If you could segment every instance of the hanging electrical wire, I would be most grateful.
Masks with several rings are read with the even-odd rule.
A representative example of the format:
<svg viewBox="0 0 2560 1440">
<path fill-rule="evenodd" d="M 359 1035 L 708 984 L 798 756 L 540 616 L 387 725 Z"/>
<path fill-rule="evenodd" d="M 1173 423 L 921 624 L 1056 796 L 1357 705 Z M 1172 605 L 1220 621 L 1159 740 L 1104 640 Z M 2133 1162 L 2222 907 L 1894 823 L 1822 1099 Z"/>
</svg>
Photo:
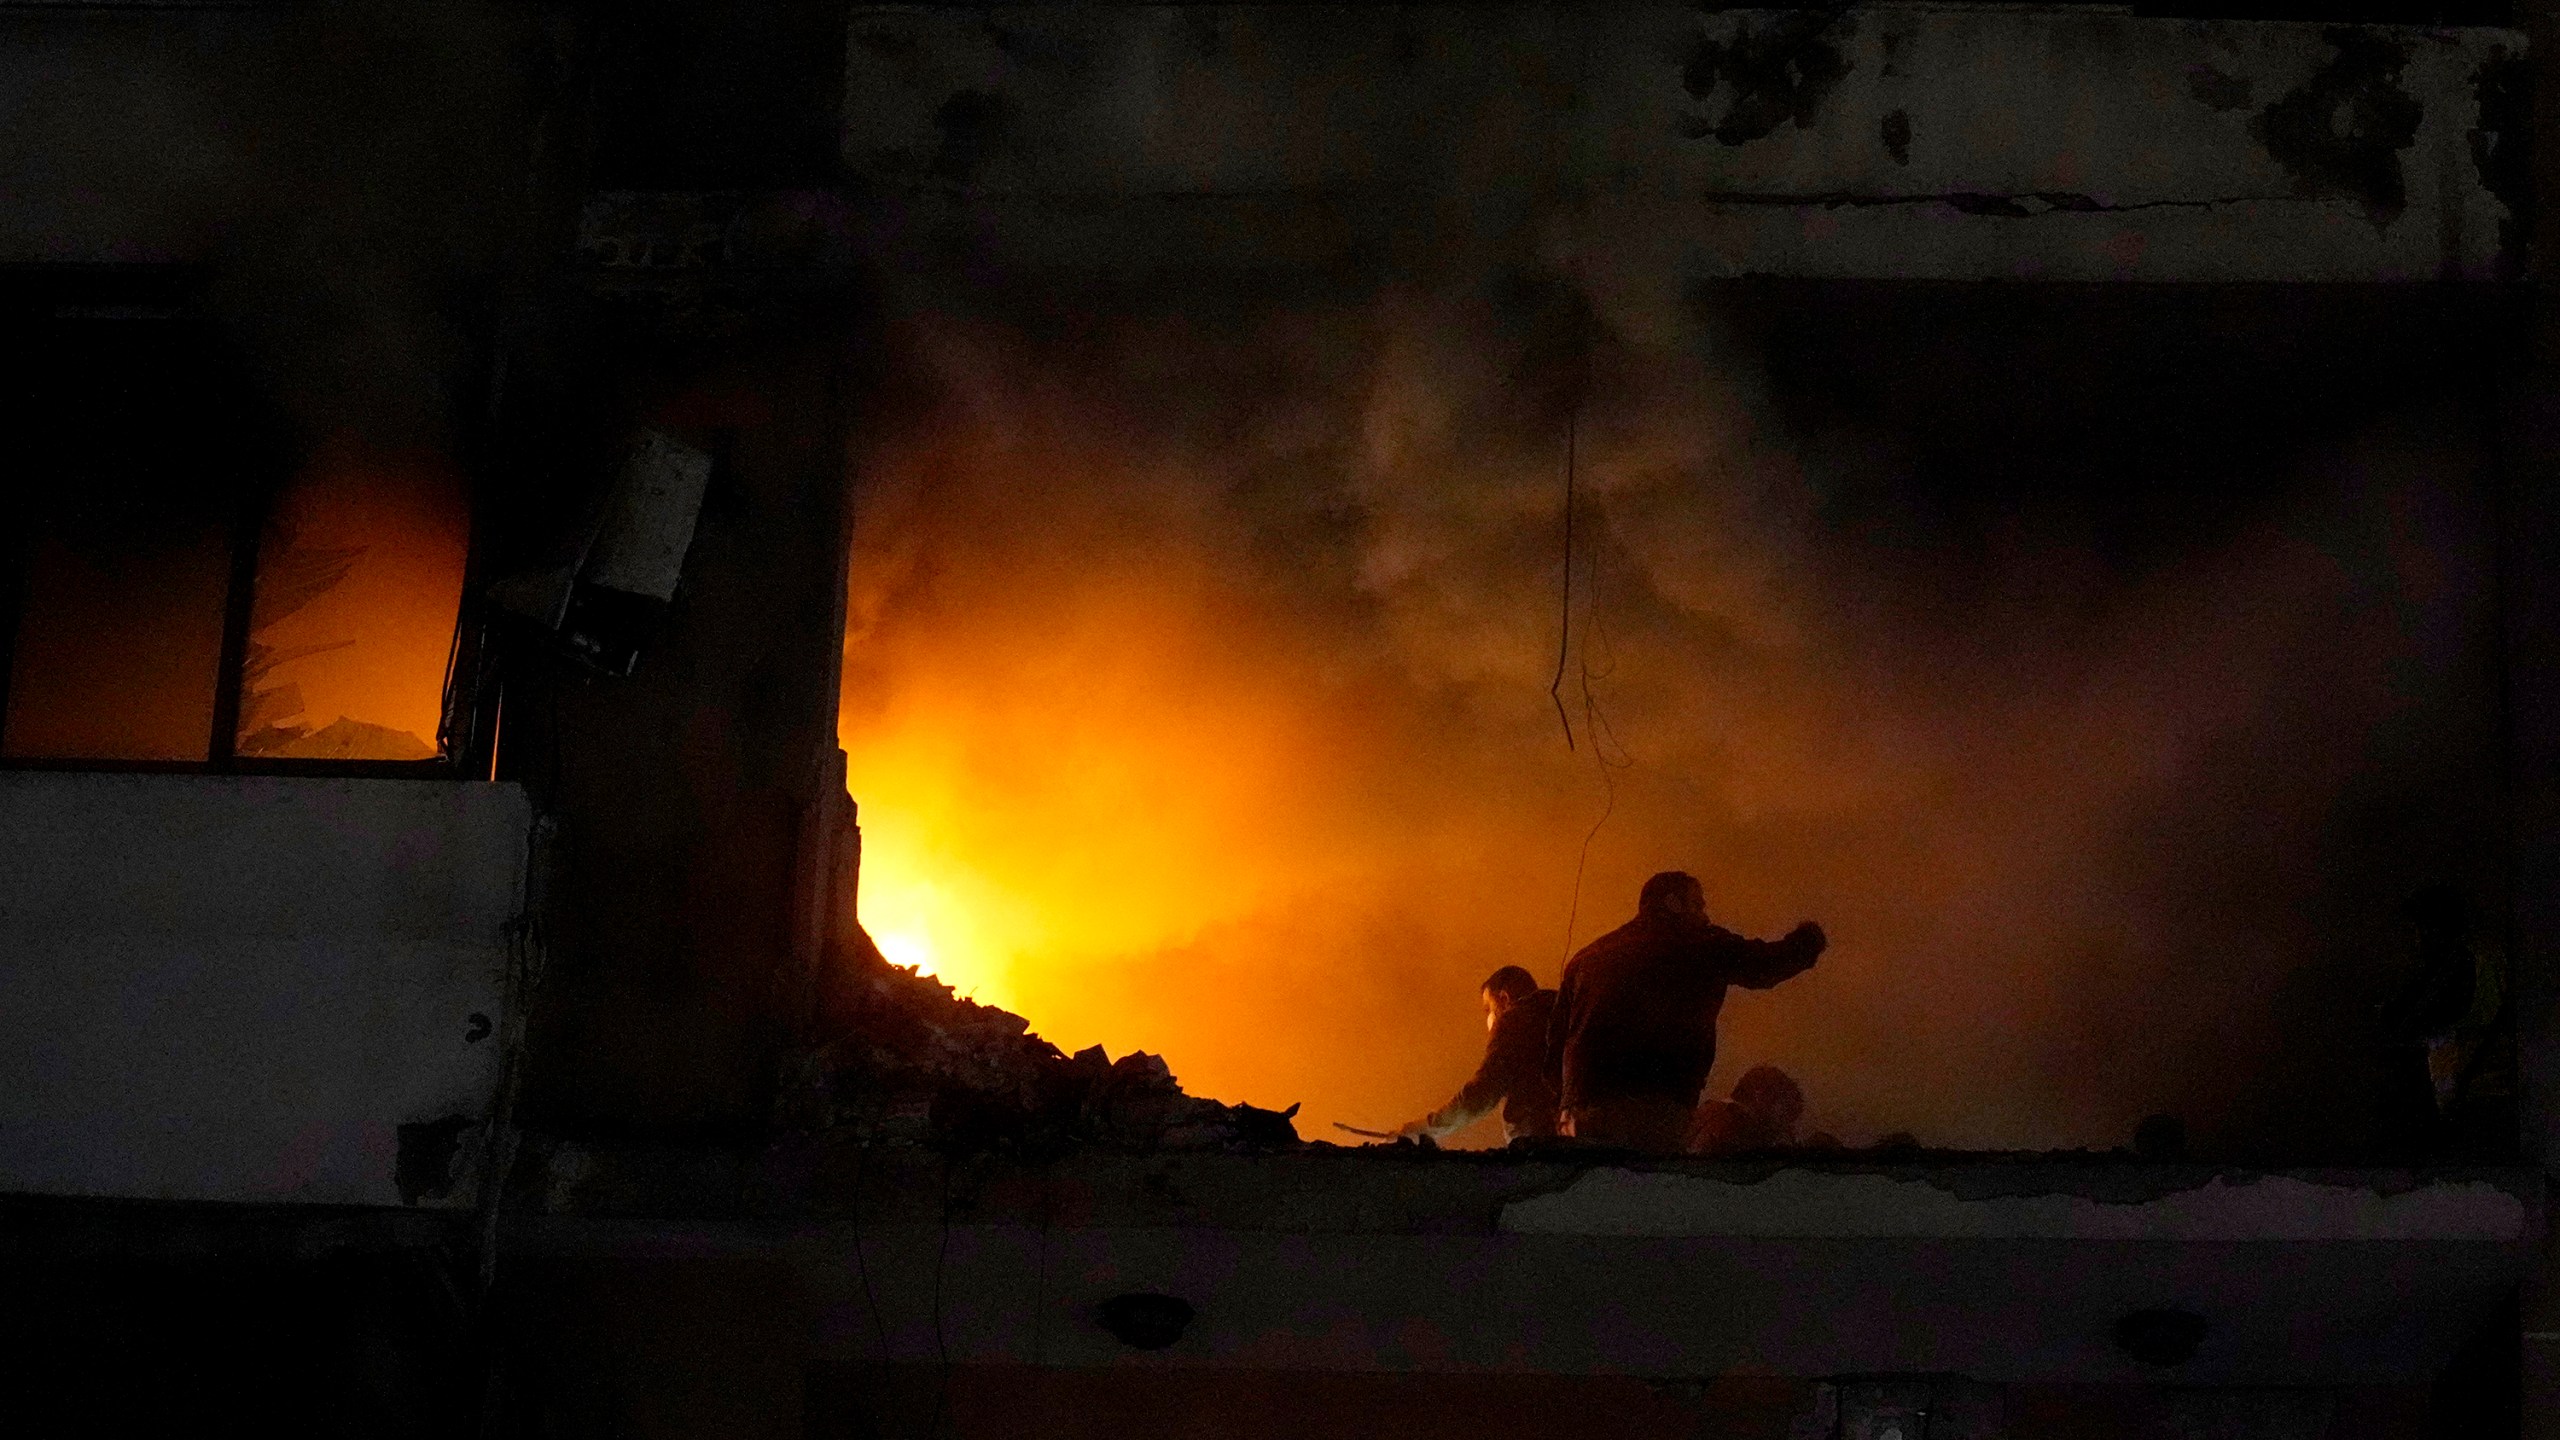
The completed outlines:
<svg viewBox="0 0 2560 1440">
<path fill-rule="evenodd" d="M 1614 814 L 1616 799 L 1615 772 L 1632 767 L 1632 756 L 1614 734 L 1593 682 L 1606 680 L 1614 671 L 1614 655 L 1602 617 L 1599 580 L 1600 555 L 1593 553 L 1585 613 L 1580 680 L 1586 734 L 1593 742 L 1592 756 L 1604 788 L 1604 809 L 1585 835 L 1578 854 L 1565 932 L 1563 959 L 1570 961 L 1578 918 L 1579 897 L 1593 843 Z M 1601 657 L 1601 667 L 1595 671 L 1591 659 L 1595 640 Z"/>
<path fill-rule="evenodd" d="M 1571 640 L 1574 552 L 1575 479 L 1579 400 L 1577 395 L 1573 409 L 1568 414 L 1563 513 L 1563 555 L 1558 657 L 1549 692 L 1570 750 L 1577 750 L 1573 728 L 1561 696 L 1561 687 L 1566 674 Z"/>
<path fill-rule="evenodd" d="M 1586 833 L 1578 850 L 1565 927 L 1563 958 L 1568 964 L 1574 951 L 1580 896 L 1593 844 L 1614 815 L 1617 800 L 1615 772 L 1632 766 L 1632 757 L 1618 740 L 1602 706 L 1595 681 L 1606 680 L 1615 667 L 1601 615 L 1598 549 L 1592 549 L 1581 645 L 1575 646 L 1573 630 L 1573 585 L 1580 415 L 1592 386 L 1593 316 L 1583 257 L 1586 215 L 1576 214 L 1566 260 L 1574 308 L 1573 360 L 1579 367 L 1566 415 L 1563 596 L 1557 667 L 1549 689 L 1571 751 L 1579 748 L 1560 692 L 1571 655 L 1578 648 L 1581 656 L 1579 682 L 1583 705 L 1583 735 L 1591 740 L 1591 756 L 1603 785 L 1604 809 Z M 1577 90 L 1591 78 L 1587 29 L 1577 58 Z M 1591 658 L 1596 640 L 1603 661 L 1595 673 Z"/>
</svg>

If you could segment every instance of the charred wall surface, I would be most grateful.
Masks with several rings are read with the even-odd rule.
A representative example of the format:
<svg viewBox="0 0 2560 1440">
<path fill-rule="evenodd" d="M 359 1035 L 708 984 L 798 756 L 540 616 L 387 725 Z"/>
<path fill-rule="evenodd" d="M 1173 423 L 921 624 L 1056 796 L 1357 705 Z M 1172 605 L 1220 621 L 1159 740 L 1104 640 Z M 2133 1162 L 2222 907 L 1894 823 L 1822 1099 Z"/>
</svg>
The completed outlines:
<svg viewBox="0 0 2560 1440">
<path fill-rule="evenodd" d="M 1059 371 L 1111 383 L 1110 327 L 1175 312 L 1221 323 L 1419 284 L 1497 308 L 1537 296 L 1622 335 L 1703 311 L 1770 379 L 1772 412 L 1923 472 L 1921 527 L 1997 537 L 2004 517 L 2053 503 L 2130 568 L 2268 498 L 2247 483 L 2281 443 L 2422 397 L 2435 443 L 2467 465 L 2497 428 L 2481 397 L 2515 375 L 2512 281 L 2527 263 L 2514 32 L 2174 21 L 2091 11 L 838 6 L 726 4 L 447 10 L 425 31 L 386 8 L 0 6 L 0 116 L 9 123 L 0 252 L 13 265 L 186 269 L 307 454 L 345 433 L 437 453 L 467 473 L 475 522 L 440 763 L 522 785 L 558 837 L 532 884 L 543 978 L 529 997 L 512 1183 L 447 1216 L 0 1201 L 26 1412 L 184 1427 L 213 1413 L 309 1431 L 706 1434 L 1083 1433 L 1465 1425 L 1499 1433 L 1827 1435 L 1951 1403 L 1933 1327 L 1989 1352 L 2044 1336 L 2036 1304 L 2081 1281 L 2063 1363 L 2016 1361 L 1995 1434 L 2417 1434 L 2497 1412 L 2495 1397 L 2429 1395 L 2428 1367 L 2502 1394 L 2505 1330 L 2476 1345 L 2540 1223 L 2523 1176 L 2269 1179 L 2236 1212 L 2291 1184 L 2338 1191 L 2354 1216 L 2449 1204 L 2454 1232 L 2212 1233 L 2073 1249 L 2087 1235 L 1771 1234 L 1527 1238 L 1503 1228 L 1502 1205 L 1572 1190 L 1589 1157 L 1534 1157 L 1494 1186 L 1457 1156 L 1333 1154 L 1299 1147 L 1287 1114 L 1187 1097 L 1152 1056 L 1058 1055 L 1009 1018 L 886 970 L 848 921 L 854 842 L 835 747 L 849 524 L 847 455 L 931 407 L 913 326 L 945 313 L 1021 327 Z M 2406 878 L 2383 856 L 2424 852 L 2498 888 L 2499 737 L 2473 734 L 2499 673 L 2464 629 L 2450 720 L 2403 736 L 2376 828 L 2314 853 L 2352 913 Z M 658 604 L 574 608 L 621 467 L 647 436 L 710 458 L 675 586 Z M 1699 1303 L 1715 1278 L 1813 1274 L 1870 1304 L 1860 1345 L 1823 1347 L 1827 1310 L 1796 1314 L 1783 1344 Z M 2128 1306 L 2217 1306 L 2217 1322 L 2274 1361 L 2161 1377 L 2112 1338 Z M 2328 1016 L 2307 1024 L 2242 1139 L 2336 1140 L 2298 1122 L 2348 1043 Z M 1967 1184 L 2141 1212 L 2120 1158 L 2060 1176 L 1945 1161 Z M 1142 1355 L 1098 1307 L 1164 1291 L 1199 1307 L 1201 1328 Z M 2131 395 L 2121 437 L 2167 435 L 2180 483 L 2134 486 L 2086 427 Z M 1563 1340 L 1537 1335 L 1542 1303 L 1611 1267 L 1660 1279 L 1640 1317 L 1586 1287 Z M 1867 1196 L 1869 1160 L 1673 1180 Z M 2308 1293 L 2349 1297 L 2311 1347 L 2284 1349 Z M 2548 679 L 2548 637 L 2519 622 L 2513 672 Z M 1058 1230 L 1083 1230 L 1078 1276 L 1048 1269 Z M 2263 1176 L 2137 1176 L 2179 1194 Z M 1913 1372 L 1891 1382 L 1848 1374 L 1853 1352 Z M 2544 527 L 2521 524 L 2508 562 L 2529 568 Z"/>
<path fill-rule="evenodd" d="M 2521 131 L 2520 33 L 2154 19 L 2093 12 L 1908 8 L 1688 11 L 1672 7 L 1300 10 L 1289 7 L 1134 7 L 1081 14 L 1032 6 L 963 11 L 858 11 L 852 23 L 844 158 L 851 171 L 899 198 L 898 238 L 920 244 L 1005 215 L 1049 221 L 981 230 L 1022 261 L 1074 266 L 1076 249 L 1119 236 L 1118 267 L 1177 267 L 1206 250 L 1237 264 L 1300 265 L 1367 254 L 1409 268 L 1476 233 L 1542 224 L 1555 244 L 1641 245 L 1700 274 L 1839 274 L 1914 278 L 2375 280 L 2513 274 L 2524 209 L 2508 136 Z"/>
</svg>

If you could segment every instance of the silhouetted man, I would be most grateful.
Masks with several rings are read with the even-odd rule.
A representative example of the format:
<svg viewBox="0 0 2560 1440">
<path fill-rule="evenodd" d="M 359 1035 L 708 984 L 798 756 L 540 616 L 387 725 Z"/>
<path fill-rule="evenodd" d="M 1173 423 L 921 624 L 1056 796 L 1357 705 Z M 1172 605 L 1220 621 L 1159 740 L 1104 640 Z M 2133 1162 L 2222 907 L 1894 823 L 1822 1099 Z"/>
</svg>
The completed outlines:
<svg viewBox="0 0 2560 1440">
<path fill-rule="evenodd" d="M 1500 1104 L 1507 1138 L 1554 1136 L 1557 1129 L 1557 1096 L 1545 1064 L 1548 1034 L 1557 996 L 1555 991 L 1539 988 L 1530 972 L 1518 966 L 1504 966 L 1487 978 L 1480 990 L 1489 1038 L 1478 1071 L 1443 1108 L 1400 1128 L 1397 1134 L 1442 1139 L 1463 1130 Z"/>
<path fill-rule="evenodd" d="M 1561 981 L 1548 1046 L 1548 1073 L 1558 1081 L 1564 1132 L 1578 1138 L 1662 1153 L 1682 1150 L 1714 1057 L 1717 1019 L 1728 987 L 1769 988 L 1812 966 L 1827 942 L 1820 927 L 1807 921 L 1776 942 L 1747 939 L 1708 922 L 1700 882 L 1684 872 L 1663 872 L 1645 882 L 1636 918 L 1588 945 L 1572 958 Z"/>
</svg>

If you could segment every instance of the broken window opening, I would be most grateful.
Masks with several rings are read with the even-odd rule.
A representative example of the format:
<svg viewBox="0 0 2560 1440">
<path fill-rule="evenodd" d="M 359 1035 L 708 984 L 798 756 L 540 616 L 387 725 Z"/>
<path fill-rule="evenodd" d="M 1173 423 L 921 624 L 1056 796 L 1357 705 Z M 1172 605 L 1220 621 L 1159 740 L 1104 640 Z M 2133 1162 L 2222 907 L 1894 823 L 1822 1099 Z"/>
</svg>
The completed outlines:
<svg viewBox="0 0 2560 1440">
<path fill-rule="evenodd" d="M 14 338 L 0 403 L 24 460 L 15 542 L 0 550 L 0 765 L 284 771 L 390 765 L 388 773 L 444 773 L 440 741 L 470 535 L 461 478 L 432 459 L 386 456 L 336 438 L 293 466 L 270 406 L 218 329 L 190 311 L 185 278 L 165 272 L 39 271 L 0 282 L 0 312 Z"/>
<path fill-rule="evenodd" d="M 421 761 L 435 760 L 467 550 L 467 512 L 458 478 L 431 464 L 385 460 L 341 445 L 330 447 L 278 500 L 262 530 L 241 667 L 234 753 L 243 759 Z"/>
</svg>

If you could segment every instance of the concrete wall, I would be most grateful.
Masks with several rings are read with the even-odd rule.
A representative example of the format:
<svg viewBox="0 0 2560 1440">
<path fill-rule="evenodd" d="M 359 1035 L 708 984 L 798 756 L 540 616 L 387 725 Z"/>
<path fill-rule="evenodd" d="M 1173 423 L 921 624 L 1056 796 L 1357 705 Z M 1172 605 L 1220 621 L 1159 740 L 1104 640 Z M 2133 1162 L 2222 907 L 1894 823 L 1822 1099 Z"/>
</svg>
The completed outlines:
<svg viewBox="0 0 2560 1440">
<path fill-rule="evenodd" d="M 510 935 L 522 905 L 530 809 L 516 785 L 23 772 L 0 774 L 0 1192 L 382 1205 L 471 1202 L 469 1153 L 499 1080 Z"/>
<path fill-rule="evenodd" d="M 515 1217 L 506 1244 L 522 1260 L 691 1259 L 783 1267 L 801 1296 L 812 1354 L 838 1363 L 1237 1371 L 1683 1376 L 1957 1375 L 2003 1385 L 2425 1386 L 2463 1349 L 2526 1266 L 2543 1228 L 2541 1186 L 2529 1172 L 2248 1172 L 2090 1160 L 1937 1158 L 1913 1163 L 1590 1165 L 1562 1153 L 1536 1158 L 1313 1150 L 1284 1154 L 1085 1154 L 1039 1162 L 950 1158 L 904 1147 L 817 1144 L 726 1169 L 675 1152 L 553 1150 L 540 1181 L 548 1214 Z M 1134 1291 L 1179 1296 L 1196 1314 L 1170 1347 L 1132 1349 L 1096 1322 L 1101 1302 Z M 2144 1309 L 2183 1309 L 2206 1322 L 2202 1344 L 2174 1364 L 2137 1360 L 2114 1335 L 2119 1320 Z"/>
<path fill-rule="evenodd" d="M 225 264 L 264 283 L 297 283 L 306 293 L 365 282 L 383 294 L 419 283 L 407 266 L 446 249 L 475 252 L 522 203 L 522 189 L 506 184 L 524 160 L 520 104 L 531 26 L 490 6 L 458 5 L 405 13 L 358 6 L 229 5 L 201 7 L 138 4 L 122 6 L 11 5 L 0 11 L 0 259 L 1 263 L 202 260 L 221 250 Z"/>
<path fill-rule="evenodd" d="M 221 11 L 72 15 L 16 10 L 0 17 L 0 127 L 17 140 L 0 149 L 0 262 L 155 262 L 197 257 L 222 222 L 238 218 L 243 197 L 222 195 L 222 182 L 249 169 L 248 155 L 220 134 L 218 97 L 201 87 L 214 66 L 249 72 L 274 64 L 283 45 L 281 16 Z"/>
<path fill-rule="evenodd" d="M 599 677 L 534 653 L 518 656 L 509 675 L 501 769 L 522 779 L 561 824 L 548 910 L 549 970 L 527 1060 L 527 1123 L 569 1134 L 729 1135 L 761 1125 L 775 1058 L 806 1006 L 814 903 L 804 873 L 827 865 L 827 838 L 812 812 L 844 803 L 834 726 L 847 544 L 845 357 L 851 346 L 812 303 L 786 323 L 816 329 L 764 333 L 753 348 L 673 337 L 644 316 L 632 319 L 623 352 L 596 341 L 583 360 L 595 373 L 629 379 L 629 402 L 643 421 L 691 438 L 719 454 L 676 597 L 628 677 Z"/>
<path fill-rule="evenodd" d="M 2381 280 L 2492 276 L 2514 264 L 2522 118 L 2518 33 L 2143 19 L 2103 11 L 1912 5 L 1829 11 L 1707 11 L 1678 7 L 1130 6 L 859 9 L 848 46 L 845 164 L 891 197 L 893 244 L 976 249 L 1019 264 L 1304 266 L 1419 263 L 1516 229 L 1594 264 L 1670 262 L 1693 278 L 1756 274 L 1848 277 L 2199 280 Z"/>
<path fill-rule="evenodd" d="M 2371 1440 L 2431 1435 L 2426 1392 L 2399 1388 L 2198 1390 L 2138 1386 L 1988 1387 L 1961 1413 L 1938 1403 L 1945 1382 L 1904 1379 L 1833 1384 L 1734 1374 L 1666 1382 L 1620 1377 L 1353 1374 L 1317 1372 L 1062 1371 L 1032 1367 L 959 1366 L 946 1375 L 931 1367 L 908 1367 L 849 1377 L 841 1391 L 861 1405 L 835 1402 L 886 1434 L 925 1433 L 938 1410 L 953 1440 L 1040 1434 L 1046 1440 L 1113 1440 L 1126 1436 L 1215 1436 L 1227 1440 L 1464 1435 L 1480 1440 L 1698 1440 L 1879 1440 L 1893 1433 L 1942 1440 Z M 861 1436 L 858 1424 L 803 1433 Z M 1926 1430 L 1912 1423 L 1915 1398 L 1927 1409 Z"/>
<path fill-rule="evenodd" d="M 2505 603 L 2511 749 L 2513 912 L 2509 920 L 2519 1052 L 2522 1152 L 2547 1175 L 2560 1168 L 2560 722 L 2560 590 L 2548 557 L 2560 551 L 2560 331 L 2560 292 L 2553 287 L 2556 234 L 2548 198 L 2560 191 L 2560 147 L 2545 141 L 2530 154 L 2531 180 L 2544 201 L 2537 213 L 2533 251 L 2533 368 L 2507 392 L 2505 525 L 2499 567 L 2508 587 Z M 2560 1440 L 2560 1235 L 2545 1229 L 2542 1253 L 2518 1296 L 2521 1434 L 2531 1440 Z M 2540 135 L 2560 134 L 2560 75 L 2552 74 L 2554 39 L 2560 39 L 2560 5 L 2537 0 L 2518 8 L 2537 39 L 2535 117 Z"/>
<path fill-rule="evenodd" d="M 972 1363 L 1648 1375 L 1957 1373 L 1987 1382 L 2235 1385 L 2426 1384 L 2445 1367 L 2521 1269 L 2514 1252 L 2474 1237 L 2361 1245 L 2350 1240 L 2069 1242 L 2008 1237 L 1818 1239 L 1409 1236 L 1018 1228 L 958 1224 L 867 1228 L 858 1265 L 850 1233 L 803 1242 L 804 1284 L 826 1301 L 826 1326 L 846 1354 L 924 1364 L 944 1354 Z M 1091 1322 L 1099 1302 L 1132 1291 L 1178 1295 L 1200 1311 L 1181 1343 L 1158 1355 L 1122 1349 Z M 2157 1308 L 2187 1310 L 2207 1320 L 2209 1347 L 2175 1374 L 2156 1373 L 2115 1348 L 2110 1331 L 2127 1314 Z"/>
<path fill-rule="evenodd" d="M 577 14 L 516 5 L 71 9 L 0 9 L 0 263 L 187 262 L 204 269 L 202 306 L 241 347 L 259 386 L 292 417 L 297 442 L 352 433 L 396 451 L 449 455 L 475 482 L 474 563 L 499 575 L 546 562 L 637 427 L 659 425 L 719 453 L 682 586 L 633 677 L 598 677 L 510 631 L 486 675 L 506 695 L 497 762 L 560 819 L 550 1004 L 537 1021 L 525 1101 L 534 1118 L 565 1128 L 712 1130 L 755 1124 L 777 1034 L 777 973 L 810 960 L 813 902 L 794 905 L 830 772 L 844 557 L 844 375 L 853 344 L 803 283 L 780 300 L 689 269 L 640 296 L 593 253 L 573 257 L 572 202 L 590 183 L 710 185 L 825 180 L 798 163 L 766 165 L 809 129 L 819 169 L 832 165 L 843 13 L 820 0 L 727 0 Z M 787 97 L 740 87 L 796 67 L 810 73 Z M 842 246 L 793 270 L 852 269 Z"/>
</svg>

